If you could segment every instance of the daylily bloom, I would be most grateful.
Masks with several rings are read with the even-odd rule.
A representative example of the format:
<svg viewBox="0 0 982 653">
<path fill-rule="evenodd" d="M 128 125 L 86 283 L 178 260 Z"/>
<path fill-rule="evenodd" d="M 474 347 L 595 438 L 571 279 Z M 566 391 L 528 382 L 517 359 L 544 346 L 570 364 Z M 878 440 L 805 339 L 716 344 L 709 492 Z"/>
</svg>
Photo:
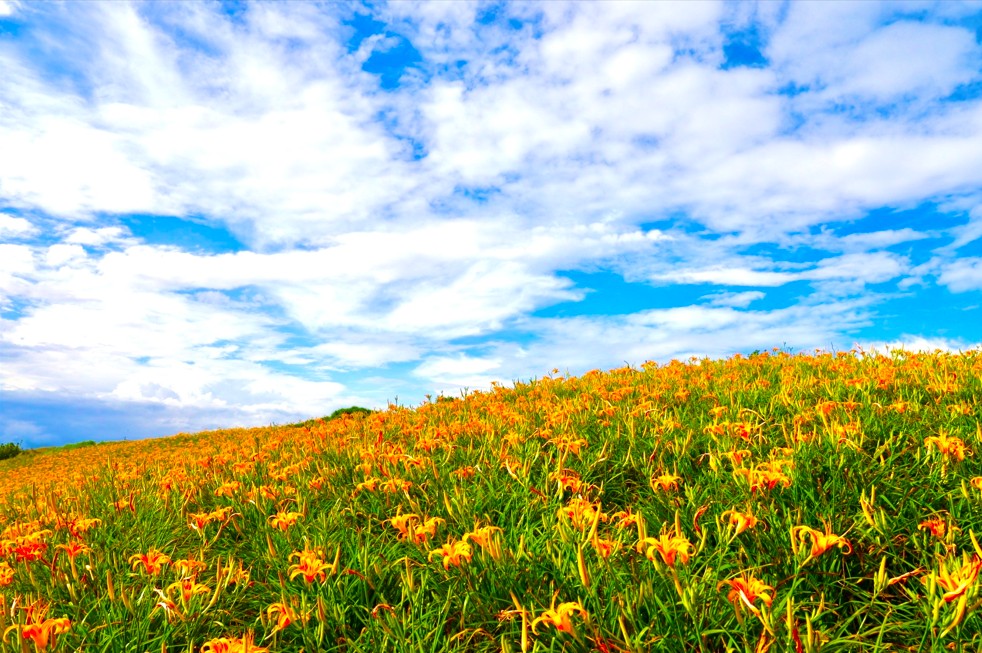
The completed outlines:
<svg viewBox="0 0 982 653">
<path fill-rule="evenodd" d="M 678 482 L 682 477 L 674 474 L 665 473 L 658 476 L 653 476 L 650 480 L 650 484 L 653 490 L 657 490 L 659 489 L 663 491 L 676 490 L 678 489 Z"/>
<path fill-rule="evenodd" d="M 753 528 L 758 524 L 758 520 L 754 515 L 734 510 L 728 510 L 721 515 L 725 519 L 729 515 L 729 522 L 731 526 L 735 527 L 735 534 L 738 535 L 745 531 Z"/>
<path fill-rule="evenodd" d="M 400 491 L 407 492 L 412 487 L 413 483 L 407 480 L 396 478 L 392 478 L 381 483 L 380 486 L 383 491 L 390 493 L 396 493 Z"/>
<path fill-rule="evenodd" d="M 319 579 L 323 582 L 326 578 L 325 570 L 333 568 L 331 564 L 326 563 L 322 557 L 322 551 L 319 549 L 312 550 L 308 548 L 301 552 L 295 552 L 290 554 L 289 559 L 298 558 L 298 563 L 289 567 L 291 580 L 299 575 L 303 575 L 306 582 L 309 583 L 315 579 Z"/>
<path fill-rule="evenodd" d="M 69 542 L 69 543 L 57 545 L 56 548 L 64 551 L 73 560 L 82 553 L 86 553 L 91 552 L 91 549 L 82 542 L 74 541 Z"/>
<path fill-rule="evenodd" d="M 153 591 L 161 598 L 155 605 L 154 612 L 159 609 L 164 611 L 165 616 L 169 622 L 173 622 L 175 618 L 179 619 L 183 619 L 183 615 L 180 614 L 177 604 L 171 599 L 161 590 L 157 588 L 153 588 Z"/>
<path fill-rule="evenodd" d="M 937 575 L 937 582 L 945 591 L 942 598 L 946 602 L 950 602 L 961 597 L 976 581 L 982 568 L 982 560 L 975 554 L 970 561 L 963 555 L 960 567 L 951 572 L 948 566 L 958 565 L 957 561 L 942 560 Z"/>
<path fill-rule="evenodd" d="M 654 560 L 655 552 L 659 554 L 666 565 L 674 568 L 678 560 L 683 564 L 688 564 L 690 558 L 695 549 L 694 545 L 685 537 L 680 534 L 670 535 L 664 527 L 659 538 L 646 538 L 637 545 L 638 552 L 644 550 L 646 557 L 650 560 Z"/>
<path fill-rule="evenodd" d="M 9 585 L 13 582 L 14 570 L 6 561 L 0 561 L 0 587 Z"/>
<path fill-rule="evenodd" d="M 942 538 L 947 534 L 947 524 L 945 520 L 939 517 L 937 517 L 921 521 L 917 530 L 925 530 L 930 532 L 933 537 Z"/>
<path fill-rule="evenodd" d="M 400 514 L 388 520 L 395 529 L 399 531 L 399 539 L 409 539 L 412 525 L 419 520 L 419 515 L 412 513 L 408 513 L 406 514 Z"/>
<path fill-rule="evenodd" d="M 434 550 L 429 553 L 430 560 L 436 555 L 442 557 L 442 563 L 445 569 L 449 570 L 449 565 L 460 566 L 463 560 L 470 562 L 473 555 L 471 547 L 466 541 L 448 541 L 439 549 Z"/>
<path fill-rule="evenodd" d="M 20 631 L 20 635 L 23 640 L 30 640 L 34 643 L 37 650 L 47 650 L 50 644 L 54 644 L 57 635 L 67 633 L 71 628 L 71 621 L 67 618 L 46 618 L 49 606 L 40 601 L 25 607 L 27 623 L 22 625 L 18 624 L 10 626 L 4 631 L 3 640 L 6 644 L 7 637 L 11 631 Z"/>
<path fill-rule="evenodd" d="M 734 449 L 723 453 L 723 455 L 730 459 L 731 463 L 736 467 L 740 466 L 744 458 L 749 457 L 751 454 L 750 450 L 744 449 Z"/>
<path fill-rule="evenodd" d="M 201 571 L 205 570 L 207 566 L 204 562 L 193 558 L 186 558 L 188 559 L 173 560 L 171 564 L 173 569 L 183 575 L 190 576 L 195 576 Z"/>
<path fill-rule="evenodd" d="M 43 621 L 26 624 L 22 626 L 16 625 L 8 627 L 3 635 L 5 643 L 7 635 L 11 631 L 20 629 L 21 637 L 25 640 L 30 639 L 39 650 L 47 650 L 49 643 L 54 643 L 56 635 L 67 633 L 71 628 L 71 624 L 69 618 L 59 618 L 55 619 L 46 619 Z"/>
<path fill-rule="evenodd" d="M 204 643 L 199 653 L 268 653 L 269 649 L 256 646 L 252 635 L 248 634 L 240 638 L 218 638 L 210 640 Z"/>
<path fill-rule="evenodd" d="M 496 526 L 490 525 L 478 528 L 475 524 L 474 530 L 465 534 L 463 538 L 464 541 L 473 541 L 483 548 L 487 547 L 494 532 L 502 532 L 501 528 Z"/>
<path fill-rule="evenodd" d="M 557 482 L 558 486 L 564 490 L 568 490 L 576 494 L 580 494 L 596 490 L 596 486 L 584 482 L 577 473 L 571 470 L 562 470 L 564 471 L 551 473 L 549 478 Z"/>
<path fill-rule="evenodd" d="M 587 618 L 589 615 L 582 605 L 577 602 L 563 602 L 559 606 L 555 606 L 555 596 L 550 609 L 544 611 L 542 615 L 531 622 L 532 632 L 537 634 L 537 625 L 544 622 L 555 627 L 559 631 L 572 634 L 574 631 L 571 619 L 573 614 L 578 614 L 583 618 Z"/>
<path fill-rule="evenodd" d="M 192 577 L 188 577 L 169 585 L 166 593 L 171 594 L 172 590 L 179 590 L 181 600 L 185 607 L 193 597 L 200 594 L 210 594 L 211 589 L 205 585 L 197 582 Z"/>
<path fill-rule="evenodd" d="M 224 582 L 230 585 L 236 585 L 243 584 L 251 585 L 250 578 L 250 571 L 244 567 L 242 561 L 238 561 L 237 565 L 233 564 L 233 560 L 230 558 L 227 564 L 219 569 L 220 577 L 224 577 Z"/>
<path fill-rule="evenodd" d="M 567 435 L 555 436 L 548 441 L 561 451 L 572 453 L 574 455 L 578 455 L 581 449 L 588 446 L 587 440 L 582 438 L 578 438 L 572 435 L 566 434 Z"/>
<path fill-rule="evenodd" d="M 137 554 L 130 556 L 129 560 L 134 571 L 142 564 L 146 573 L 153 575 L 158 574 L 164 565 L 171 563 L 171 558 L 165 554 L 151 547 L 146 554 Z"/>
<path fill-rule="evenodd" d="M 240 481 L 230 481 L 222 483 L 219 487 L 215 489 L 214 494 L 216 496 L 232 496 L 239 491 L 242 485 Z"/>
<path fill-rule="evenodd" d="M 622 546 L 621 542 L 614 540 L 594 538 L 593 544 L 598 554 L 602 559 L 606 560 Z"/>
<path fill-rule="evenodd" d="M 276 621 L 276 625 L 273 632 L 277 632 L 298 621 L 300 617 L 296 611 L 290 606 L 282 602 L 278 602 L 270 605 L 267 609 L 267 615 L 271 620 L 275 615 Z"/>
<path fill-rule="evenodd" d="M 419 525 L 414 525 L 414 542 L 417 544 L 421 544 L 431 537 L 435 537 L 437 528 L 439 524 L 445 523 L 444 519 L 436 517 L 430 517 L 421 524 Z"/>
<path fill-rule="evenodd" d="M 940 453 L 946 456 L 954 456 L 957 460 L 961 461 L 965 459 L 966 449 L 965 443 L 958 437 L 950 437 L 942 430 L 938 436 L 927 437 L 924 442 L 926 447 L 930 449 L 932 446 Z"/>
<path fill-rule="evenodd" d="M 199 531 L 206 525 L 215 521 L 226 522 L 232 515 L 232 508 L 227 506 L 209 512 L 193 513 L 188 513 L 194 522 L 188 525 L 194 530 Z"/>
<path fill-rule="evenodd" d="M 600 511 L 600 503 L 595 503 L 580 497 L 573 497 L 566 506 L 557 510 L 557 518 L 570 520 L 576 529 L 583 530 L 592 526 L 595 520 L 606 521 L 606 516 Z"/>
<path fill-rule="evenodd" d="M 784 461 L 771 461 L 762 464 L 752 469 L 744 468 L 739 468 L 733 471 L 734 476 L 743 476 L 747 479 L 751 492 L 755 492 L 764 486 L 768 491 L 773 490 L 779 483 L 785 487 L 790 487 L 791 483 L 791 479 L 780 470 L 780 463 Z"/>
<path fill-rule="evenodd" d="M 761 611 L 753 604 L 759 599 L 769 608 L 774 600 L 773 587 L 752 576 L 743 575 L 739 577 L 719 583 L 718 588 L 727 585 L 731 588 L 726 598 L 733 604 L 739 616 L 741 604 L 745 606 L 753 613 L 759 617 Z"/>
<path fill-rule="evenodd" d="M 792 548 L 796 554 L 801 545 L 805 544 L 806 538 L 810 539 L 812 544 L 809 559 L 820 556 L 834 546 L 841 549 L 845 548 L 845 555 L 852 552 L 851 544 L 843 537 L 832 533 L 827 523 L 824 532 L 802 525 L 796 526 L 791 529 Z"/>
<path fill-rule="evenodd" d="M 102 523 L 102 519 L 92 518 L 78 518 L 71 521 L 68 526 L 70 534 L 75 538 L 79 538 L 89 530 L 94 527 Z"/>
<path fill-rule="evenodd" d="M 269 522 L 274 528 L 278 528 L 284 532 L 298 520 L 303 514 L 299 512 L 290 512 L 280 511 L 269 518 Z"/>
</svg>

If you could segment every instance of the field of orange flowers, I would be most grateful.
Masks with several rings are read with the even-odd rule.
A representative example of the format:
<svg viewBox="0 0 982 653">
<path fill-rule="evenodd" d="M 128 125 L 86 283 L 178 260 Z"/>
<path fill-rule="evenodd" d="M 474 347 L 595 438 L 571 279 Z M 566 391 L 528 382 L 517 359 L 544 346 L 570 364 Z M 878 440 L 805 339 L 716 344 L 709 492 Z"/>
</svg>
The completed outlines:
<svg viewBox="0 0 982 653">
<path fill-rule="evenodd" d="M 700 360 L 545 378 L 421 405 L 292 426 L 222 431 L 26 454 L 0 463 L 0 651 L 185 652 L 337 651 L 342 652 L 716 651 L 979 650 L 982 645 L 982 464 L 977 456 L 982 438 L 982 352 L 874 355 L 857 351 L 796 356 L 778 350 L 724 360 Z"/>
</svg>

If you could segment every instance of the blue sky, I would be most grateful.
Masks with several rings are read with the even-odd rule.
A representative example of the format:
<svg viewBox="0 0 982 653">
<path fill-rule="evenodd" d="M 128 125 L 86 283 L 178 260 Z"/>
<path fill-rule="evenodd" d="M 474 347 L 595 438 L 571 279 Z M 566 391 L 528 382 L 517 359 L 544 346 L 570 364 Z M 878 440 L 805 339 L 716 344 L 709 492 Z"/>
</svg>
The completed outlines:
<svg viewBox="0 0 982 653">
<path fill-rule="evenodd" d="M 721 357 L 775 347 L 795 351 L 898 348 L 966 350 L 982 344 L 982 4 L 954 2 L 654 2 L 134 3 L 35 3 L 0 0 L 0 440 L 38 446 L 89 439 L 130 439 L 233 425 L 282 424 L 353 404 L 377 407 L 543 376 L 555 368 L 572 373 L 695 356 Z"/>
</svg>

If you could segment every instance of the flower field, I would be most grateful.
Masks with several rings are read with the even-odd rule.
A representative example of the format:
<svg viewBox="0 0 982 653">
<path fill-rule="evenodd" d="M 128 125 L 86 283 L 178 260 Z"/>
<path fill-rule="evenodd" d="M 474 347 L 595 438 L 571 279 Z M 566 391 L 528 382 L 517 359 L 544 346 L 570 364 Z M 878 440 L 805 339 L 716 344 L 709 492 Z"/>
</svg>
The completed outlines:
<svg viewBox="0 0 982 653">
<path fill-rule="evenodd" d="M 0 462 L 0 651 L 182 652 L 307 651 L 435 653 L 441 651 L 734 651 L 981 650 L 982 646 L 982 462 L 982 352 L 793 355 L 777 350 L 724 360 L 699 360 L 541 379 L 405 408 L 284 427 L 230 430 L 34 453 Z"/>
</svg>

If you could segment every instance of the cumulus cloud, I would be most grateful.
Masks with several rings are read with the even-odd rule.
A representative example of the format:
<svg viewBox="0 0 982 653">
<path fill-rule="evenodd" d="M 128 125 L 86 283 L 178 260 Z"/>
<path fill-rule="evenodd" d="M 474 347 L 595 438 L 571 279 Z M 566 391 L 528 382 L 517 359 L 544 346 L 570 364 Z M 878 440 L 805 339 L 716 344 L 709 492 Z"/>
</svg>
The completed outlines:
<svg viewBox="0 0 982 653">
<path fill-rule="evenodd" d="M 656 358 L 719 355 L 782 344 L 811 348 L 848 340 L 877 320 L 877 304 L 927 283 L 963 293 L 982 288 L 978 259 L 963 255 L 982 233 L 977 194 L 982 182 L 982 102 L 977 93 L 982 55 L 967 5 L 948 4 L 551 3 L 402 2 L 379 5 L 249 4 L 233 19 L 214 4 L 88 3 L 31 6 L 0 0 L 0 17 L 20 21 L 20 35 L 0 46 L 0 312 L 1 384 L 19 397 L 55 393 L 90 402 L 172 411 L 190 425 L 198 414 L 248 420 L 281 419 L 347 400 L 380 401 L 396 389 L 475 387 L 567 366 L 579 370 Z M 220 228 L 242 245 L 234 251 L 161 243 L 123 217 L 165 216 Z M 673 306 L 603 315 L 593 308 L 618 292 L 664 292 L 697 285 Z M 929 204 L 959 225 L 894 223 L 893 214 Z M 616 291 L 587 293 L 574 273 L 612 272 L 620 285 Z M 392 57 L 394 86 L 368 70 L 379 56 Z M 751 33 L 752 65 L 734 56 L 731 42 Z M 417 55 L 410 69 L 399 70 L 400 47 Z M 355 13 L 370 14 L 374 31 L 355 27 Z M 565 317 L 540 317 L 557 305 Z M 862 221 L 879 209 L 875 226 Z"/>
</svg>

